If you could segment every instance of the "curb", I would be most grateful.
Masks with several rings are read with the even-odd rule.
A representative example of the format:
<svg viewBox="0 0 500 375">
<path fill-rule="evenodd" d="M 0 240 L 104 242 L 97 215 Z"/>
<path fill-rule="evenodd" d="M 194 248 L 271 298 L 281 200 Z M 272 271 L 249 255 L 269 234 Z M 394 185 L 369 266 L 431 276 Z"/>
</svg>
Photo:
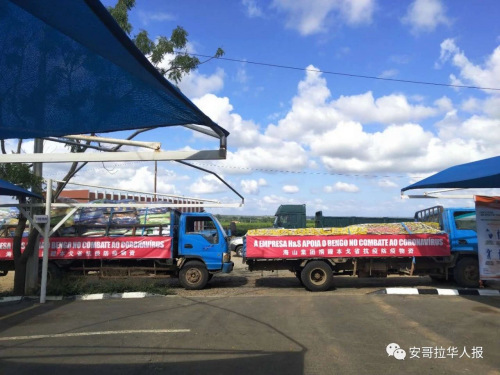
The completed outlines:
<svg viewBox="0 0 500 375">
<path fill-rule="evenodd" d="M 111 294 L 107 293 L 102 293 L 85 295 L 67 296 L 47 296 L 45 301 L 58 301 L 67 300 L 86 301 L 93 300 L 116 299 L 134 299 L 150 297 L 165 297 L 165 296 L 156 294 L 152 294 L 144 292 L 126 292 L 124 293 L 115 293 Z M 0 297 L 0 303 L 7 302 L 18 302 L 22 300 L 33 300 L 35 301 L 40 299 L 40 296 L 13 296 L 9 297 Z"/>
<path fill-rule="evenodd" d="M 408 288 L 387 288 L 369 294 L 381 294 L 404 295 L 431 295 L 454 296 L 500 296 L 500 290 L 484 289 L 444 289 L 436 288 L 430 289 Z"/>
</svg>

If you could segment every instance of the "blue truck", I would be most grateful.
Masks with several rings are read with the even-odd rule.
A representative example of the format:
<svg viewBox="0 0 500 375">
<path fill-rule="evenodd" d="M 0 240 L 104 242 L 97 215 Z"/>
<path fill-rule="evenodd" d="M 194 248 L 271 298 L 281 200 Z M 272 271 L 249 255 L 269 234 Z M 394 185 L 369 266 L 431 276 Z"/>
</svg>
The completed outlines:
<svg viewBox="0 0 500 375">
<path fill-rule="evenodd" d="M 479 281 L 478 244 L 476 222 L 476 213 L 474 208 L 445 208 L 441 206 L 435 206 L 430 208 L 415 212 L 415 221 L 428 222 L 435 222 L 439 223 L 441 229 L 448 234 L 450 245 L 450 256 L 444 259 L 438 259 L 434 260 L 437 266 L 432 273 L 428 274 L 435 280 L 445 280 L 454 279 L 460 286 L 469 287 L 478 287 Z"/>
<path fill-rule="evenodd" d="M 462 287 L 477 287 L 479 283 L 479 273 L 477 251 L 476 216 L 474 208 L 446 208 L 435 206 L 415 213 L 414 222 L 430 222 L 439 223 L 441 234 L 421 235 L 409 232 L 405 235 L 395 234 L 375 235 L 339 236 L 307 235 L 307 228 L 299 236 L 287 234 L 285 229 L 282 234 L 266 234 L 261 235 L 255 234 L 245 236 L 242 254 L 243 260 L 248 266 L 249 270 L 266 270 L 270 271 L 285 269 L 293 272 L 305 287 L 311 291 L 323 291 L 332 288 L 334 275 L 349 275 L 361 277 L 385 277 L 390 274 L 409 275 L 428 275 L 434 280 L 454 280 Z M 299 233 L 300 230 L 292 230 L 292 233 Z M 419 252 L 421 243 L 423 251 Z"/>
<path fill-rule="evenodd" d="M 108 210 L 92 223 L 78 223 L 62 228 L 63 232 L 50 238 L 49 261 L 49 279 L 61 277 L 62 273 L 95 274 L 102 276 L 132 276 L 136 274 L 167 275 L 178 277 L 181 285 L 186 289 L 196 290 L 203 289 L 215 273 L 230 273 L 234 266 L 228 248 L 228 236 L 216 217 L 208 213 L 182 213 L 174 209 L 163 215 L 161 223 L 155 222 L 150 214 L 151 221 L 134 219 L 129 210 L 126 217 L 124 212 Z M 15 270 L 12 247 L 13 238 L 7 236 L 0 239 L 0 275 L 5 276 L 10 270 Z M 40 259 L 43 254 L 43 240 L 39 248 Z M 93 217 L 98 216 L 95 209 Z"/>
</svg>

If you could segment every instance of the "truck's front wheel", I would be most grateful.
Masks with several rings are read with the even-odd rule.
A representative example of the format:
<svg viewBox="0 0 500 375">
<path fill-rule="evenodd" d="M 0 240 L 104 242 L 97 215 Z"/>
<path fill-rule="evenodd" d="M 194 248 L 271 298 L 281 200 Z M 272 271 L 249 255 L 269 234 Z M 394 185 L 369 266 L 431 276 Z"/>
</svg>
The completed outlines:
<svg viewBox="0 0 500 375">
<path fill-rule="evenodd" d="M 242 257 L 243 247 L 244 246 L 240 245 L 235 248 L 235 255 L 239 257 Z"/>
<path fill-rule="evenodd" d="M 454 269 L 454 276 L 455 280 L 460 286 L 473 288 L 479 286 L 479 269 L 478 260 L 471 257 L 467 257 L 460 260 L 457 264 Z"/>
<path fill-rule="evenodd" d="M 325 291 L 331 288 L 333 281 L 333 276 L 332 269 L 325 262 L 321 261 L 311 261 L 302 270 L 300 279 L 303 285 L 310 291 Z"/>
<path fill-rule="evenodd" d="M 183 268 L 179 271 L 179 279 L 180 283 L 185 289 L 190 290 L 198 290 L 203 289 L 206 285 L 209 278 L 209 274 L 205 264 L 199 261 L 191 261 L 184 264 Z"/>
</svg>

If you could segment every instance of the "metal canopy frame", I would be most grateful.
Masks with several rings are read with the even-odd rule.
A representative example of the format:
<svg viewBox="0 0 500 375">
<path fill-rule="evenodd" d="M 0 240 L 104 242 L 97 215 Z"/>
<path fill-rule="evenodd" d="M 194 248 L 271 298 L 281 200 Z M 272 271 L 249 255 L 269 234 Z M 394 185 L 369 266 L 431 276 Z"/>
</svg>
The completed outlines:
<svg viewBox="0 0 500 375">
<path fill-rule="evenodd" d="M 474 195 L 470 194 L 445 194 L 452 191 L 465 190 L 461 188 L 456 188 L 454 189 L 447 189 L 435 191 L 428 192 L 424 192 L 421 194 L 411 194 L 405 195 L 405 192 L 401 192 L 401 198 L 404 199 L 422 199 L 420 198 L 429 199 L 474 199 Z"/>
<path fill-rule="evenodd" d="M 177 151 L 169 151 L 161 150 L 161 143 L 155 142 L 134 141 L 129 139 L 124 139 L 106 138 L 89 135 L 68 135 L 68 136 L 57 138 L 56 137 L 46 138 L 46 140 L 72 145 L 80 145 L 91 149 L 95 149 L 103 152 L 81 153 L 40 153 L 18 154 L 0 154 L 0 163 L 57 163 L 80 162 L 106 162 L 129 161 L 168 161 L 191 160 L 221 160 L 225 159 L 227 154 L 226 147 L 226 138 L 221 142 L 219 150 L 199 150 Z M 125 151 L 115 150 L 102 146 L 103 143 L 124 146 L 132 146 L 146 148 L 153 151 Z M 202 127 L 190 126 L 185 126 L 191 130 L 206 133 Z M 76 143 L 80 140 L 97 143 L 97 145 Z M 144 129 L 135 133 L 134 136 L 140 132 L 144 132 L 152 129 Z"/>
</svg>

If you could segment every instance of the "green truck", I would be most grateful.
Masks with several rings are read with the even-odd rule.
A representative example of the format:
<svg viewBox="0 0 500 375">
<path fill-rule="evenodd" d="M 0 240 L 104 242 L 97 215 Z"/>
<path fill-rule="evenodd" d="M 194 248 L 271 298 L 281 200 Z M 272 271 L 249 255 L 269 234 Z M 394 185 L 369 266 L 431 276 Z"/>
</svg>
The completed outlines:
<svg viewBox="0 0 500 375">
<path fill-rule="evenodd" d="M 415 219 L 413 218 L 395 217 L 367 217 L 345 216 L 323 216 L 322 210 L 315 213 L 315 228 L 336 227 L 343 227 L 351 225 L 371 223 L 396 223 L 412 221 Z M 300 205 L 280 205 L 275 214 L 275 220 L 273 226 L 275 228 L 293 229 L 306 227 L 306 204 Z"/>
</svg>

